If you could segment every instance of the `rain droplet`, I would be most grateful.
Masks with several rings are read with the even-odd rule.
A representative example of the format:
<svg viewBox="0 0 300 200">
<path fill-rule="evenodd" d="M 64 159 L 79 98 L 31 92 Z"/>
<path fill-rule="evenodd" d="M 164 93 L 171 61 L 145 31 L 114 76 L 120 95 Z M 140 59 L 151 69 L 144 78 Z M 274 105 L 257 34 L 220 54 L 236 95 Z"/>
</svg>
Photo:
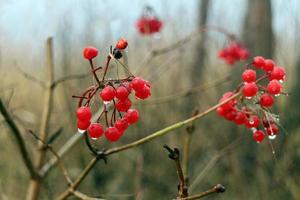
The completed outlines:
<svg viewBox="0 0 300 200">
<path fill-rule="evenodd" d="M 253 125 L 254 124 L 254 120 L 250 120 L 249 123 L 249 124 Z"/>
<path fill-rule="evenodd" d="M 81 134 L 83 134 L 85 131 L 86 130 L 78 129 L 78 132 Z"/>
<path fill-rule="evenodd" d="M 257 129 L 253 127 L 252 126 L 251 130 L 254 134 L 255 131 L 257 131 Z"/>
<path fill-rule="evenodd" d="M 112 102 L 110 101 L 104 101 L 102 102 L 106 105 L 108 105 Z"/>
<path fill-rule="evenodd" d="M 285 82 L 281 79 L 281 80 L 278 81 L 281 83 Z"/>
<path fill-rule="evenodd" d="M 276 94 L 275 97 L 279 97 L 280 96 L 280 92 L 279 94 Z"/>
<path fill-rule="evenodd" d="M 251 100 L 253 98 L 251 97 L 245 97 L 246 99 Z"/>
<path fill-rule="evenodd" d="M 92 140 L 97 140 L 98 138 L 91 137 Z"/>
<path fill-rule="evenodd" d="M 276 137 L 276 135 L 270 135 L 268 136 L 270 140 L 274 140 Z"/>
</svg>

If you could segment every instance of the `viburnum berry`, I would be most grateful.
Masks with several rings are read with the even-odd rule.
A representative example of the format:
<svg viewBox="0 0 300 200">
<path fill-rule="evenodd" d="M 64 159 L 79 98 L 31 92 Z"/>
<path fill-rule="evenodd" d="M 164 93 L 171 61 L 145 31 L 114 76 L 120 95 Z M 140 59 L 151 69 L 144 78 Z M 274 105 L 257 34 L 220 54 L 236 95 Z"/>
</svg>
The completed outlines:
<svg viewBox="0 0 300 200">
<path fill-rule="evenodd" d="M 115 127 L 121 132 L 125 131 L 128 127 L 128 123 L 126 118 L 122 118 L 122 119 L 117 120 L 114 125 L 114 127 Z"/>
<path fill-rule="evenodd" d="M 91 119 L 92 115 L 91 109 L 89 107 L 83 106 L 78 108 L 77 108 L 76 112 L 77 118 L 78 120 L 85 121 L 89 121 Z"/>
<path fill-rule="evenodd" d="M 142 78 L 138 77 L 135 77 L 131 82 L 131 87 L 136 91 L 142 90 L 145 84 L 145 82 Z"/>
<path fill-rule="evenodd" d="M 256 83 L 250 82 L 252 83 L 245 83 L 244 87 L 243 88 L 243 92 L 244 96 L 250 98 L 254 96 L 255 96 L 258 91 L 258 87 L 257 87 Z"/>
<path fill-rule="evenodd" d="M 232 107 L 236 105 L 237 104 L 237 100 L 235 99 L 234 99 L 230 100 L 230 101 L 226 103 L 221 106 L 225 111 L 225 112 L 232 109 Z M 226 94 L 225 92 L 219 102 L 220 103 L 221 103 L 225 101 L 233 95 L 235 94 L 232 92 L 226 92 Z"/>
<path fill-rule="evenodd" d="M 255 58 L 254 56 L 253 62 L 253 66 L 259 69 L 263 68 L 265 65 L 265 61 L 264 57 L 260 56 L 256 56 Z"/>
<path fill-rule="evenodd" d="M 121 100 L 123 101 L 119 100 L 120 101 L 116 102 L 115 106 L 117 110 L 121 112 L 125 112 L 130 108 L 132 104 L 130 100 L 128 99 L 124 99 L 126 100 Z"/>
<path fill-rule="evenodd" d="M 125 49 L 128 45 L 128 44 L 127 40 L 123 39 L 121 39 L 117 42 L 116 47 L 118 49 Z"/>
<path fill-rule="evenodd" d="M 85 130 L 88 129 L 91 123 L 91 121 L 89 120 L 84 121 L 86 120 L 78 120 L 77 123 L 77 128 L 81 130 Z"/>
<path fill-rule="evenodd" d="M 101 91 L 100 96 L 101 97 L 103 101 L 109 101 L 113 100 L 116 95 L 116 93 L 115 89 L 111 86 L 107 86 Z"/>
<path fill-rule="evenodd" d="M 131 124 L 136 123 L 139 119 L 139 112 L 135 109 L 129 109 L 126 114 L 125 117 L 129 124 Z"/>
<path fill-rule="evenodd" d="M 271 73 L 270 75 L 270 79 L 273 80 L 284 81 L 285 79 L 285 77 L 286 73 L 284 68 L 279 66 L 280 67 L 275 67 Z"/>
<path fill-rule="evenodd" d="M 144 99 L 148 98 L 151 94 L 150 87 L 148 87 L 145 83 L 144 86 L 141 90 L 137 90 L 135 94 L 135 97 L 138 99 Z"/>
<path fill-rule="evenodd" d="M 219 51 L 218 56 L 226 61 L 227 64 L 234 64 L 234 62 L 241 60 L 245 60 L 248 58 L 249 54 L 248 50 L 241 45 L 241 44 L 234 42 L 233 42 L 228 45 L 228 46 L 223 49 Z"/>
<path fill-rule="evenodd" d="M 269 72 L 273 70 L 275 65 L 274 61 L 270 59 L 265 59 L 264 63 L 265 62 L 264 66 L 262 66 L 262 69 L 267 72 Z"/>
<path fill-rule="evenodd" d="M 261 94 L 260 101 L 260 105 L 264 107 L 271 107 L 274 103 L 274 97 L 271 95 L 266 93 L 262 95 Z"/>
<path fill-rule="evenodd" d="M 263 141 L 265 137 L 265 133 L 261 130 L 258 130 L 254 131 L 253 135 L 253 139 L 258 143 L 262 142 Z"/>
<path fill-rule="evenodd" d="M 120 85 L 117 89 L 116 87 L 116 98 L 120 100 L 124 100 L 127 99 L 130 93 L 126 87 L 121 85 L 121 87 Z"/>
<path fill-rule="evenodd" d="M 247 70 L 245 70 L 242 75 L 243 81 L 248 83 L 251 82 L 255 82 L 256 80 L 256 71 L 249 69 Z"/>
<path fill-rule="evenodd" d="M 109 142 L 114 142 L 118 140 L 121 137 L 122 133 L 115 127 L 108 127 L 105 131 L 105 133 L 104 133 L 107 140 L 111 141 Z"/>
<path fill-rule="evenodd" d="M 278 126 L 274 123 L 271 123 L 273 124 L 269 124 L 271 125 L 267 127 L 266 130 L 267 134 L 270 135 L 276 135 L 277 134 L 279 130 Z"/>
<path fill-rule="evenodd" d="M 90 60 L 97 56 L 98 54 L 98 49 L 94 47 L 90 46 L 88 47 L 86 47 L 83 52 L 84 59 L 85 58 L 87 59 Z"/>
<path fill-rule="evenodd" d="M 89 136 L 93 139 L 97 139 L 101 137 L 103 133 L 103 129 L 101 125 L 102 124 L 96 123 L 92 123 L 88 128 L 87 130 L 89 134 Z"/>
<path fill-rule="evenodd" d="M 130 94 L 132 90 L 131 84 L 127 81 L 124 82 L 123 83 L 122 81 L 121 86 L 123 86 L 127 89 Z"/>
<path fill-rule="evenodd" d="M 275 80 L 272 80 L 272 82 L 271 80 L 267 86 L 267 91 L 269 94 L 278 95 L 281 93 L 282 87 L 282 86 L 279 81 Z"/>
<path fill-rule="evenodd" d="M 245 125 L 247 128 L 258 128 L 260 124 L 260 120 L 258 116 L 254 115 L 251 116 L 246 120 Z"/>
<path fill-rule="evenodd" d="M 232 109 L 226 112 L 224 116 L 225 118 L 226 119 L 230 121 L 236 120 L 235 119 L 237 115 L 237 110 L 234 108 L 232 108 Z"/>
<path fill-rule="evenodd" d="M 246 121 L 246 114 L 243 112 L 237 112 L 236 116 L 234 120 L 234 121 L 237 125 L 241 125 L 245 123 Z"/>
</svg>

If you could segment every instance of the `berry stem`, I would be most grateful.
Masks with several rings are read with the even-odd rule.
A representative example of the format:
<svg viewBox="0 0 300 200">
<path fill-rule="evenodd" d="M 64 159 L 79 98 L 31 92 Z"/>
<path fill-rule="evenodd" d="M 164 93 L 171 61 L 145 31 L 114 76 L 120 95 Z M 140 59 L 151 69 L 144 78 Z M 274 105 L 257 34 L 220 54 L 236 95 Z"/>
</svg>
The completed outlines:
<svg viewBox="0 0 300 200">
<path fill-rule="evenodd" d="M 102 83 L 104 81 L 108 70 L 110 61 L 111 59 L 111 55 L 108 55 L 107 58 L 107 60 L 104 73 L 102 79 Z"/>
<path fill-rule="evenodd" d="M 91 67 L 91 71 L 95 79 L 100 86 L 100 81 L 96 73 L 96 71 L 94 67 L 94 65 L 92 59 L 90 59 L 89 62 Z"/>
</svg>

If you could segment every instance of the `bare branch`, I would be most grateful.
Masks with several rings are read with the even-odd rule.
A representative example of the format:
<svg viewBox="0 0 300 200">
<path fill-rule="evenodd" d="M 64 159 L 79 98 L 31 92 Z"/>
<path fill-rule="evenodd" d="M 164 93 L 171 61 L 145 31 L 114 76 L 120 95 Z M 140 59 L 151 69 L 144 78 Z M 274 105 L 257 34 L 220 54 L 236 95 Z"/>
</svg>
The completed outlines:
<svg viewBox="0 0 300 200">
<path fill-rule="evenodd" d="M 222 193 L 226 191 L 224 190 L 226 190 L 224 186 L 220 184 L 217 184 L 217 185 L 210 189 L 204 192 L 202 192 L 198 194 L 184 198 L 176 199 L 177 200 L 193 200 L 202 198 L 209 195 L 217 193 Z"/>
<path fill-rule="evenodd" d="M 31 159 L 28 152 L 20 131 L 15 123 L 7 110 L 4 105 L 1 99 L 0 100 L 0 111 L 16 139 L 16 140 L 18 147 L 19 150 L 22 156 L 23 161 L 29 173 L 32 178 L 38 178 L 39 176 L 39 175 L 35 169 Z"/>
<path fill-rule="evenodd" d="M 46 87 L 46 83 L 44 81 L 40 80 L 37 78 L 23 71 L 19 68 L 17 66 L 18 71 L 27 79 L 34 82 L 39 84 L 40 86 L 45 87 Z"/>
</svg>

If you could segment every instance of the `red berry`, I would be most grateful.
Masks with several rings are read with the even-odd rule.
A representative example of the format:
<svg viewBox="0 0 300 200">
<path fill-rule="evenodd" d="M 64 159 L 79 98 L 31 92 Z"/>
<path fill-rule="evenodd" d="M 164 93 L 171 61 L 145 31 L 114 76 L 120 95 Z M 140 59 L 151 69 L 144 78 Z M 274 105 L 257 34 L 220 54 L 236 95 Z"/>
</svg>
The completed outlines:
<svg viewBox="0 0 300 200">
<path fill-rule="evenodd" d="M 116 141 L 120 138 L 122 134 L 117 128 L 113 127 L 110 127 L 106 129 L 105 132 L 105 136 L 107 139 L 108 140 L 111 142 L 115 142 Z"/>
<path fill-rule="evenodd" d="M 91 109 L 89 107 L 83 106 L 78 108 L 77 107 L 76 116 L 77 114 L 77 119 L 83 121 L 89 121 L 91 119 L 92 115 Z"/>
<path fill-rule="evenodd" d="M 138 121 L 139 119 L 139 112 L 135 109 L 129 109 L 126 114 L 125 117 L 129 124 L 132 124 Z"/>
<path fill-rule="evenodd" d="M 128 98 L 129 94 L 129 93 L 128 89 L 124 86 L 119 86 L 116 90 L 116 98 L 120 100 L 124 100 Z"/>
<path fill-rule="evenodd" d="M 249 69 L 247 70 L 245 70 L 242 75 L 243 80 L 245 81 L 243 82 L 249 82 L 247 83 L 251 82 L 255 82 L 256 80 L 256 71 Z"/>
<path fill-rule="evenodd" d="M 231 100 L 230 101 L 226 103 L 221 106 L 223 109 L 227 111 L 233 109 L 231 108 L 237 104 L 237 100 L 235 99 L 233 99 Z M 219 102 L 220 103 L 224 102 L 225 101 L 233 95 L 235 94 L 232 92 L 226 92 L 226 94 L 225 92 Z"/>
<path fill-rule="evenodd" d="M 237 125 L 241 125 L 245 123 L 246 121 L 246 114 L 242 112 L 237 112 L 236 116 L 234 120 L 234 121 Z"/>
<path fill-rule="evenodd" d="M 126 99 L 121 101 L 119 100 L 115 105 L 116 109 L 121 112 L 125 112 L 130 108 L 132 104 L 130 100 L 128 99 Z"/>
<path fill-rule="evenodd" d="M 118 49 L 125 49 L 128 45 L 128 44 L 127 40 L 123 39 L 121 39 L 117 42 L 116 47 Z"/>
<path fill-rule="evenodd" d="M 273 96 L 270 95 L 266 93 L 262 95 L 261 94 L 260 101 L 260 105 L 264 107 L 271 107 L 273 105 L 274 101 L 274 100 Z"/>
<path fill-rule="evenodd" d="M 102 136 L 103 132 L 103 128 L 102 128 L 101 124 L 97 123 L 92 123 L 89 127 L 87 131 L 88 131 L 89 135 L 92 139 L 97 139 Z"/>
<path fill-rule="evenodd" d="M 122 119 L 117 120 L 114 125 L 114 127 L 115 127 L 121 132 L 125 131 L 128 127 L 128 123 L 126 118 L 122 118 Z"/>
<path fill-rule="evenodd" d="M 145 84 L 143 88 L 140 90 L 136 91 L 135 96 L 137 99 L 145 99 L 149 97 L 150 95 L 151 97 L 151 94 L 150 87 L 149 87 Z"/>
<path fill-rule="evenodd" d="M 81 130 L 87 130 L 85 129 L 89 128 L 90 124 L 91 124 L 90 120 L 85 121 L 83 120 L 78 120 L 77 123 L 77 128 Z"/>
<path fill-rule="evenodd" d="M 110 101 L 116 96 L 116 92 L 114 88 L 111 86 L 107 86 L 101 91 L 100 96 L 101 97 L 103 101 Z"/>
<path fill-rule="evenodd" d="M 223 116 L 227 113 L 226 109 L 225 109 L 221 106 L 219 107 L 218 107 L 216 111 L 218 115 Z"/>
<path fill-rule="evenodd" d="M 258 128 L 259 124 L 260 124 L 260 120 L 258 116 L 254 115 L 252 115 L 252 117 L 251 115 L 247 121 L 246 119 L 245 126 L 248 128 Z"/>
<path fill-rule="evenodd" d="M 258 68 L 259 69 L 264 67 L 265 65 L 265 59 L 261 56 L 256 56 L 255 58 L 254 56 L 253 63 L 254 67 Z"/>
<path fill-rule="evenodd" d="M 279 66 L 280 67 L 275 67 L 271 73 L 270 78 L 272 80 L 284 81 L 285 79 L 285 77 L 286 73 L 284 68 Z"/>
<path fill-rule="evenodd" d="M 275 65 L 276 64 L 272 61 L 274 60 L 268 59 L 266 59 L 265 62 L 264 66 L 261 68 L 265 71 L 268 72 L 272 71 Z"/>
<path fill-rule="evenodd" d="M 126 81 L 121 84 L 121 85 L 125 87 L 128 91 L 130 94 L 132 90 L 131 84 L 127 81 Z"/>
<path fill-rule="evenodd" d="M 276 135 L 278 132 L 279 131 L 278 126 L 274 123 L 271 124 L 271 125 L 266 128 L 266 131 L 268 135 Z"/>
<path fill-rule="evenodd" d="M 145 82 L 142 78 L 138 77 L 135 77 L 131 82 L 131 86 L 135 91 L 139 91 L 142 90 L 145 84 Z"/>
<path fill-rule="evenodd" d="M 272 80 L 272 82 L 271 80 L 267 86 L 267 89 L 268 93 L 275 95 L 281 94 L 280 93 L 282 89 L 282 85 L 278 82 L 280 81 L 274 80 Z"/>
<path fill-rule="evenodd" d="M 273 119 L 272 118 L 268 118 L 264 117 L 262 123 L 263 121 L 263 126 L 266 128 L 270 126 L 270 125 L 275 123 Z"/>
<path fill-rule="evenodd" d="M 238 53 L 241 60 L 247 60 L 248 56 L 249 58 L 249 53 L 247 49 L 243 48 L 241 49 L 240 49 Z"/>
<path fill-rule="evenodd" d="M 225 119 L 229 120 L 230 121 L 236 120 L 235 119 L 237 115 L 237 110 L 234 108 L 233 108 L 230 110 L 224 115 Z"/>
<path fill-rule="evenodd" d="M 84 59 L 85 58 L 89 60 L 90 60 L 97 56 L 98 55 L 98 51 L 97 48 L 90 46 L 91 47 L 86 47 L 83 52 Z"/>
<path fill-rule="evenodd" d="M 258 88 L 256 84 L 252 82 L 253 83 L 246 83 L 243 88 L 243 93 L 245 97 L 253 97 L 258 92 Z"/>
<path fill-rule="evenodd" d="M 253 135 L 253 139 L 258 143 L 262 142 L 264 140 L 265 134 L 264 132 L 260 130 L 255 130 L 257 131 L 254 131 Z"/>
</svg>

